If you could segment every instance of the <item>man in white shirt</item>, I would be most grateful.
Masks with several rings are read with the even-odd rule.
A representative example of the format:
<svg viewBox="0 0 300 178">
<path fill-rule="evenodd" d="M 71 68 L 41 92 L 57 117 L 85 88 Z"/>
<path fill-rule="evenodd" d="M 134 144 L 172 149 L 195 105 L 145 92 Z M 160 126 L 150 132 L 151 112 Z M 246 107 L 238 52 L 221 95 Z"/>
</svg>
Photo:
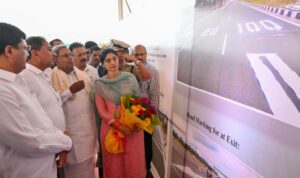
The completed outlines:
<svg viewBox="0 0 300 178">
<path fill-rule="evenodd" d="M 57 176 L 57 172 L 55 158 L 55 154 L 65 150 L 70 150 L 72 145 L 72 140 L 60 130 L 56 128 L 37 100 L 20 85 L 15 82 L 16 74 L 20 73 L 25 67 L 25 63 L 29 47 L 24 40 L 27 36 L 19 29 L 12 25 L 4 23 L 0 23 L 0 114 L 1 112 L 0 121 L 0 178 L 18 178 L 22 177 L 39 178 L 43 177 L 54 178 Z"/>
<path fill-rule="evenodd" d="M 88 60 L 87 51 L 83 46 L 81 43 L 75 42 L 69 46 L 69 48 L 74 58 L 75 63 L 75 67 L 83 71 L 89 76 L 91 81 L 92 81 L 92 84 L 94 84 L 96 79 L 99 78 L 98 71 L 93 67 L 87 64 Z"/>
<path fill-rule="evenodd" d="M 92 88 L 92 84 L 88 76 L 82 71 L 74 67 L 74 59 L 69 49 L 65 45 L 55 46 L 53 50 L 56 54 L 56 67 L 53 69 L 51 81 L 55 90 L 61 93 L 68 89 L 71 83 L 82 80 L 84 83 L 85 88 L 75 94 L 65 102 L 62 104 L 66 119 L 66 126 L 71 138 L 73 142 L 73 147 L 68 156 L 67 163 L 64 170 L 66 178 L 94 178 L 95 176 L 94 170 L 95 166 L 94 157 L 97 151 L 96 147 L 97 145 L 97 134 L 95 121 L 92 108 L 93 109 L 90 98 L 90 93 Z"/>
<path fill-rule="evenodd" d="M 66 123 L 64 113 L 62 107 L 62 100 L 66 101 L 70 97 L 73 95 L 71 94 L 80 91 L 84 87 L 83 83 L 75 82 L 66 92 L 62 97 L 57 93 L 51 85 L 49 78 L 45 72 L 45 70 L 53 65 L 54 54 L 51 47 L 47 41 L 42 37 L 37 36 L 33 36 L 26 39 L 27 45 L 31 46 L 27 60 L 26 68 L 20 73 L 17 78 L 17 82 L 25 87 L 39 102 L 43 108 L 46 113 L 52 121 L 55 127 L 59 129 L 64 132 L 66 131 Z M 66 160 L 67 152 L 63 151 L 64 152 L 59 153 L 59 157 L 58 166 L 61 167 L 65 164 Z"/>
</svg>

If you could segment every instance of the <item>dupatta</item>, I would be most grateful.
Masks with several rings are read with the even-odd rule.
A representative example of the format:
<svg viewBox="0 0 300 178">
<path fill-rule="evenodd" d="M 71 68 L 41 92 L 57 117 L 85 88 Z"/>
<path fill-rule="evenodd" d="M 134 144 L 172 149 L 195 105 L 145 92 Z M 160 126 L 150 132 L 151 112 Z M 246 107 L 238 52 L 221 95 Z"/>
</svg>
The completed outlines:
<svg viewBox="0 0 300 178">
<path fill-rule="evenodd" d="M 135 76 L 130 73 L 126 72 L 122 72 L 115 78 L 111 79 L 107 79 L 107 76 L 102 77 L 97 79 L 94 86 L 94 94 L 98 94 L 104 98 L 109 100 L 113 102 L 118 105 L 120 105 L 120 97 L 123 95 L 127 94 L 140 95 L 140 89 L 137 81 L 135 77 Z"/>
</svg>

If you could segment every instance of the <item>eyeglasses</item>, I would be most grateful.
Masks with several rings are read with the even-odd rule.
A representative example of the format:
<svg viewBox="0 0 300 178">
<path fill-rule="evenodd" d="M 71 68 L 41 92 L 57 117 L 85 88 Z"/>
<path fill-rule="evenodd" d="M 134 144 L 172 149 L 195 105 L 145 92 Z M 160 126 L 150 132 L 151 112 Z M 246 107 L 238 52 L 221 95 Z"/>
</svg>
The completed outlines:
<svg viewBox="0 0 300 178">
<path fill-rule="evenodd" d="M 118 59 L 115 55 L 114 57 L 105 59 L 104 62 L 109 63 L 111 63 L 113 60 L 114 62 L 118 61 Z"/>
<path fill-rule="evenodd" d="M 22 48 L 24 51 L 29 52 L 33 49 L 32 48 L 31 46 L 13 46 L 13 48 L 17 49 Z"/>
<path fill-rule="evenodd" d="M 28 52 L 30 52 L 32 49 L 32 47 L 30 46 L 24 46 L 25 50 Z"/>
<path fill-rule="evenodd" d="M 128 53 L 124 50 L 120 49 L 116 51 L 118 52 L 116 53 L 122 53 L 120 54 Z"/>
<path fill-rule="evenodd" d="M 58 57 L 68 58 L 72 58 L 74 56 L 70 53 L 65 53 L 67 54 L 59 55 Z"/>
</svg>

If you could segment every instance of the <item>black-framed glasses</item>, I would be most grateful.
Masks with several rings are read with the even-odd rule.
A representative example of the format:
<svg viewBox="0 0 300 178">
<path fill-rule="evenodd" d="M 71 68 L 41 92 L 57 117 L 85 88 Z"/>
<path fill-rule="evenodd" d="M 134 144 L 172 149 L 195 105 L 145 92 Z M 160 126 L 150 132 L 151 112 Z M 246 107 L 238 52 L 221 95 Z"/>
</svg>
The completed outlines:
<svg viewBox="0 0 300 178">
<path fill-rule="evenodd" d="M 12 47 L 16 49 L 20 49 L 20 48 L 29 53 L 32 49 L 33 48 L 29 45 L 24 46 L 26 45 L 23 46 L 16 46 L 12 45 Z"/>
<path fill-rule="evenodd" d="M 27 52 L 30 52 L 32 49 L 33 48 L 29 45 L 24 47 Z"/>
</svg>

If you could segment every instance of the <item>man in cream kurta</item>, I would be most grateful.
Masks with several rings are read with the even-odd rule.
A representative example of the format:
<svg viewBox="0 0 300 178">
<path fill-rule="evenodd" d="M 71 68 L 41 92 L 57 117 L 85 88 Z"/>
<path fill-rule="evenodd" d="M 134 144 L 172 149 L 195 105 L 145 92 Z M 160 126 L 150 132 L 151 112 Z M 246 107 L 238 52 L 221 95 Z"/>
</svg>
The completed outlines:
<svg viewBox="0 0 300 178">
<path fill-rule="evenodd" d="M 67 129 L 73 142 L 73 148 L 68 155 L 68 159 L 65 168 L 65 172 L 66 178 L 92 178 L 95 176 L 94 171 L 94 157 L 97 151 L 96 149 L 97 139 L 96 126 L 93 114 L 91 102 L 90 95 L 92 84 L 88 76 L 82 71 L 74 67 L 74 60 L 69 50 L 66 46 L 57 46 L 53 49 L 57 56 L 56 61 L 57 66 L 53 70 L 52 77 L 51 81 L 53 86 L 58 92 L 62 92 L 67 89 L 71 83 L 83 80 L 85 88 L 75 94 L 70 98 L 63 104 L 63 108 L 65 115 L 66 119 L 66 123 Z"/>
<path fill-rule="evenodd" d="M 22 177 L 39 178 L 43 177 L 54 178 L 57 176 L 56 169 L 55 154 L 65 150 L 71 150 L 72 140 L 61 131 L 55 127 L 50 119 L 36 99 L 21 86 L 15 82 L 16 75 L 25 68 L 25 60 L 28 54 L 27 51 L 28 47 L 25 41 L 26 35 L 16 27 L 5 23 L 0 23 L 0 40 L 2 44 L 0 47 L 0 119 L 0 178 L 18 178 Z"/>
</svg>

